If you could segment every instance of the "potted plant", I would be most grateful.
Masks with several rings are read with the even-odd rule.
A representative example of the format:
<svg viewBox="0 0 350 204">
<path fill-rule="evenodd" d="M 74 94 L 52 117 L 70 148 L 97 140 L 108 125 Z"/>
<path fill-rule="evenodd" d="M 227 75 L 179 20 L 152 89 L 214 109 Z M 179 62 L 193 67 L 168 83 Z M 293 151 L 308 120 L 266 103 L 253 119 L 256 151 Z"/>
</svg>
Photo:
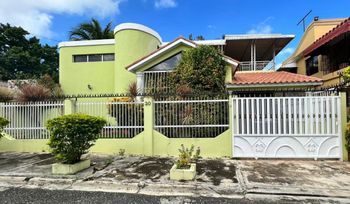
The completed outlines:
<svg viewBox="0 0 350 204">
<path fill-rule="evenodd" d="M 194 144 L 193 146 L 192 144 L 190 148 L 185 148 L 183 144 L 182 144 L 180 149 L 179 150 L 180 153 L 177 161 L 172 167 L 170 171 L 170 179 L 173 180 L 192 180 L 195 178 L 196 174 L 196 161 L 199 157 L 200 153 L 200 148 L 198 147 L 194 155 L 193 156 L 194 148 Z"/>
<path fill-rule="evenodd" d="M 49 120 L 47 124 L 47 128 L 50 132 L 50 137 L 48 145 L 49 145 L 55 157 L 59 162 L 52 165 L 52 174 L 73 174 L 84 169 L 89 168 L 91 163 L 90 160 L 91 159 L 81 160 L 81 156 L 87 153 L 90 147 L 94 145 L 94 143 L 100 134 L 103 127 L 106 123 L 105 119 L 98 117 L 91 116 L 84 114 L 71 114 L 62 116 Z"/>
</svg>

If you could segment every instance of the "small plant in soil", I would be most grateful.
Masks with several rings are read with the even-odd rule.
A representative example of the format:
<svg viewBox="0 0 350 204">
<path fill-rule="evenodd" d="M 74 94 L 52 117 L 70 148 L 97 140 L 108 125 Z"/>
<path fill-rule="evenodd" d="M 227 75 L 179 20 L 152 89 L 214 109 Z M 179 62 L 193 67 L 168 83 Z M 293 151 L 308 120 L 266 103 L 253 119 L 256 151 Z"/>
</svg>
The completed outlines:
<svg viewBox="0 0 350 204">
<path fill-rule="evenodd" d="M 119 156 L 123 157 L 125 154 L 125 149 L 119 149 L 119 154 L 118 152 Z"/>
<path fill-rule="evenodd" d="M 5 127 L 6 126 L 10 123 L 7 119 L 0 117 L 0 139 L 3 135 L 4 137 L 4 132 L 3 131 Z"/>
<path fill-rule="evenodd" d="M 185 148 L 183 144 L 182 143 L 180 150 L 179 148 L 180 155 L 179 153 L 179 158 L 176 163 L 177 168 L 180 169 L 186 169 L 190 168 L 191 164 L 192 163 L 193 163 L 199 158 L 200 154 L 200 148 L 198 147 L 195 152 L 195 154 L 193 154 L 195 148 L 192 144 L 190 148 Z"/>
</svg>

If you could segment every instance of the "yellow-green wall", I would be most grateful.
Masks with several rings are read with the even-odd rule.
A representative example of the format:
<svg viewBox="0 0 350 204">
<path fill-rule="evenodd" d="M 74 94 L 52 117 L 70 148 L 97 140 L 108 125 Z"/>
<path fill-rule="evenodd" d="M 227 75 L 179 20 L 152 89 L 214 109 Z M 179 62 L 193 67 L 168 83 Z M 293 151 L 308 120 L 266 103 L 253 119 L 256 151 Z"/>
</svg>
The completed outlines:
<svg viewBox="0 0 350 204">
<path fill-rule="evenodd" d="M 64 47 L 60 47 L 59 72 L 59 80 L 64 93 L 69 95 L 88 94 L 114 93 L 114 84 L 115 78 L 114 63 L 113 61 L 99 62 L 85 62 L 73 63 L 73 55 L 86 54 L 95 54 L 110 53 L 114 53 L 114 45 L 97 45 L 95 46 L 86 46 Z M 92 89 L 90 90 L 87 85 L 91 85 Z"/>
<path fill-rule="evenodd" d="M 150 97 L 145 97 L 144 114 L 145 119 L 144 122 L 144 131 L 132 138 L 118 139 L 98 139 L 95 144 L 89 151 L 93 153 L 116 154 L 122 149 L 124 149 L 126 154 L 131 155 L 163 156 L 178 156 L 178 150 L 183 143 L 187 147 L 193 146 L 201 148 L 201 156 L 206 157 L 232 157 L 232 131 L 231 120 L 229 123 L 230 125 L 228 130 L 214 138 L 169 138 L 154 130 L 153 126 L 154 124 L 153 118 L 154 110 L 154 100 Z M 37 140 L 18 140 L 14 139 L 9 136 L 7 136 L 0 139 L 0 152 L 14 151 L 17 152 L 49 152 L 48 141 L 47 139 Z M 73 108 L 75 100 L 66 100 L 64 105 L 68 108 L 65 109 L 65 114 L 69 114 L 75 110 Z M 230 112 L 229 118 L 232 119 L 231 110 Z M 232 106 L 230 101 L 230 103 L 230 109 Z"/>
<path fill-rule="evenodd" d="M 115 54 L 116 58 L 115 63 L 115 89 L 116 93 L 125 93 L 132 82 L 136 82 L 136 75 L 126 70 L 126 67 L 132 63 L 150 53 L 158 48 L 162 43 L 154 36 L 150 34 L 141 31 L 135 30 L 121 30 L 115 34 Z"/>
</svg>

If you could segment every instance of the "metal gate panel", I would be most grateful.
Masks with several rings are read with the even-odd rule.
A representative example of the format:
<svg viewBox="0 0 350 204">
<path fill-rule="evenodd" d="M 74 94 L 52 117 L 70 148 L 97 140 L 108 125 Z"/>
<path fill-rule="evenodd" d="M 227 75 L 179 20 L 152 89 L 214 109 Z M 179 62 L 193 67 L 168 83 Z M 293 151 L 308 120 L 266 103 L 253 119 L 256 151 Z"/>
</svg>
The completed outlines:
<svg viewBox="0 0 350 204">
<path fill-rule="evenodd" d="M 341 143 L 341 127 L 340 96 L 306 96 L 304 97 L 233 97 L 232 117 L 233 135 L 233 157 L 266 158 L 340 158 L 342 154 Z"/>
</svg>

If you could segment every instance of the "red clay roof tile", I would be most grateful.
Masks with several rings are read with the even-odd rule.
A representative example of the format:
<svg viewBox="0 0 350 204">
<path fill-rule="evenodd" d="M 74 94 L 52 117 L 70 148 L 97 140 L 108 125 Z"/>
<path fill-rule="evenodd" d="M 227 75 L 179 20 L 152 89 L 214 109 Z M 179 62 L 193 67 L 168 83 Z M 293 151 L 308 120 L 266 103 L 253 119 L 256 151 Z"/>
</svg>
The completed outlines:
<svg viewBox="0 0 350 204">
<path fill-rule="evenodd" d="M 322 79 L 315 77 L 298 74 L 282 71 L 277 72 L 277 71 L 272 72 L 268 71 L 261 71 L 259 72 L 236 72 L 234 76 L 231 84 L 236 85 L 257 85 L 272 84 L 293 83 L 321 83 Z"/>
</svg>

